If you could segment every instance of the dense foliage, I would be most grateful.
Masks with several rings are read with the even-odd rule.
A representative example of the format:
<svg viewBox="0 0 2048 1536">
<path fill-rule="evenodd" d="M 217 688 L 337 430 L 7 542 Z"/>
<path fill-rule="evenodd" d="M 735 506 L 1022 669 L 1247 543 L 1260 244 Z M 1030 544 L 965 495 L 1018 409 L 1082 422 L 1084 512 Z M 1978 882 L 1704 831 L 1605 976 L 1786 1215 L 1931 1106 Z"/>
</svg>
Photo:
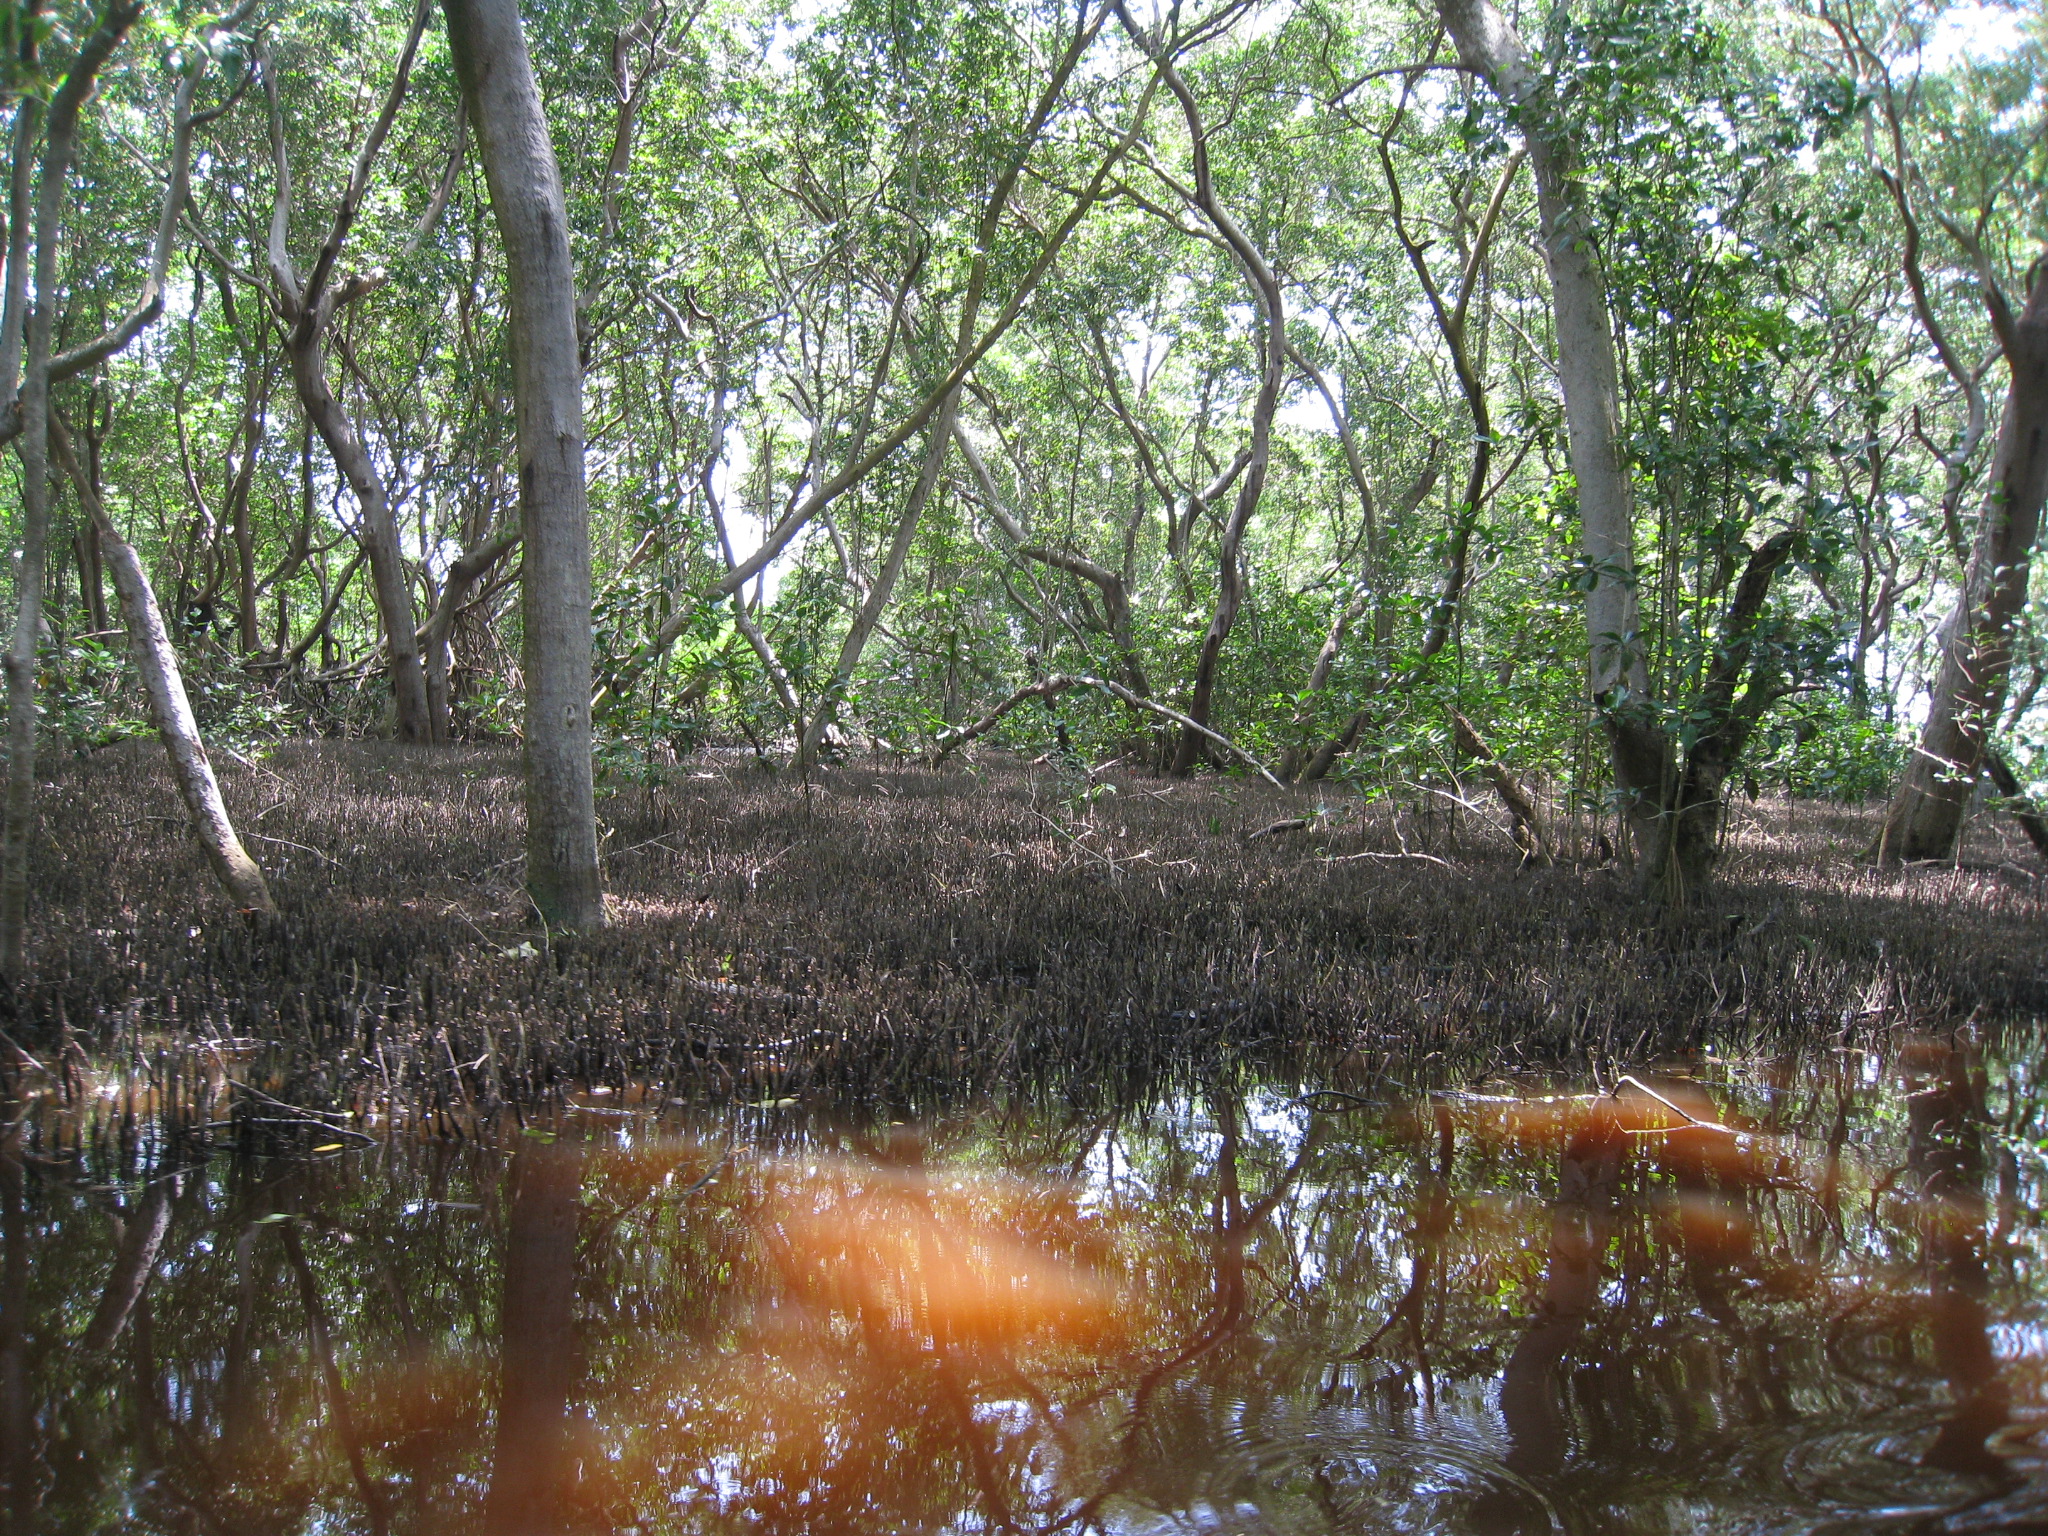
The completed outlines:
<svg viewBox="0 0 2048 1536">
<path fill-rule="evenodd" d="M 1211 726 L 1267 762 L 1386 789 L 1454 769 L 1461 713 L 1503 759 L 1596 805 L 1609 775 L 1589 701 L 1578 594 L 1599 577 L 1580 549 L 1534 197 L 1513 114 L 1457 64 L 1434 11 L 1385 0 L 1304 0 L 1130 17 L 1032 0 L 786 6 L 771 0 L 534 8 L 527 20 L 570 197 L 586 356 L 602 764 L 615 773 L 657 772 L 713 737 L 773 750 L 829 723 L 902 748 L 928 747 L 1046 674 L 1088 674 L 1186 711 L 1231 562 L 1242 563 L 1243 601 L 1217 652 Z M 2044 38 L 2037 21 L 1993 8 L 1605 0 L 1524 15 L 1548 112 L 1582 143 L 1587 224 L 1606 269 L 1636 510 L 1641 632 L 1607 638 L 1644 655 L 1662 728 L 1687 738 L 1748 553 L 1778 533 L 1793 541 L 1753 637 L 1768 707 L 1741 774 L 1805 794 L 1864 798 L 1891 785 L 1967 552 L 1999 412 L 1982 273 L 2015 283 L 2044 242 Z M 257 8 L 228 28 L 193 8 L 151 10 L 113 61 L 83 122 L 58 326 L 75 340 L 108 324 L 136 289 L 169 155 L 174 84 L 211 50 L 165 314 L 133 347 L 54 391 L 112 518 L 143 551 L 176 632 L 201 724 L 218 742 L 389 729 L 378 623 L 351 495 L 296 403 L 268 249 L 275 214 L 297 261 L 319 249 L 352 174 L 369 184 L 338 258 L 351 283 L 331 331 L 327 374 L 390 491 L 423 625 L 461 554 L 516 523 L 503 269 L 435 13 L 382 153 L 358 163 L 412 18 L 384 0 Z M 46 726 L 82 750 L 146 729 L 89 526 L 61 475 L 43 670 Z M 520 723 L 515 549 L 463 591 L 448 634 L 455 733 L 502 736 Z M 1013 711 L 997 739 L 1166 756 L 1164 719 L 1088 690 Z M 2024 780 L 2048 780 L 2047 652 L 2038 596 L 2020 633 L 1998 744 Z M 1266 372 L 1266 298 L 1230 229 L 1271 269 L 1286 343 L 1264 480 L 1233 544 Z M 28 19 L 59 59 L 91 17 L 70 4 Z M 1186 95 L 1164 88 L 1154 60 L 1172 57 Z"/>
</svg>

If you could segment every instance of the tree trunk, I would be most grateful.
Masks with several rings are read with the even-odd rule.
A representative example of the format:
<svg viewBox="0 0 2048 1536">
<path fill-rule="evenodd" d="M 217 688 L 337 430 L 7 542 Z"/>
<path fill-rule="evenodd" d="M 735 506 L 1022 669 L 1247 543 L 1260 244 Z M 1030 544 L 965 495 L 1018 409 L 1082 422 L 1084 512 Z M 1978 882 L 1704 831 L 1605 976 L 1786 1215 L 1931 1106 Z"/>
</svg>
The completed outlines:
<svg viewBox="0 0 2048 1536">
<path fill-rule="evenodd" d="M 301 405 L 357 500 L 362 542 L 371 570 L 372 588 L 386 640 L 399 739 L 416 743 L 432 739 L 424 670 L 416 635 L 416 620 L 396 522 L 385 485 L 370 454 L 327 384 L 324 337 L 308 324 L 318 316 L 311 312 L 291 333 L 289 348 L 294 378 Z"/>
<path fill-rule="evenodd" d="M 1640 644 L 1631 487 L 1621 445 L 1618 373 L 1603 278 L 1594 244 L 1582 227 L 1587 216 L 1572 147 L 1539 95 L 1539 82 L 1517 30 L 1489 0 L 1438 0 L 1438 11 L 1464 65 L 1482 76 L 1508 106 L 1518 111 L 1537 188 L 1542 241 L 1551 288 L 1562 392 L 1580 515 L 1591 696 L 1609 740 L 1612 770 L 1639 852 L 1638 882 L 1646 890 L 1664 890 L 1668 846 L 1661 813 L 1673 767 L 1670 744 L 1649 712 L 1647 664 Z"/>
<path fill-rule="evenodd" d="M 176 1176 L 152 1181 L 137 1206 L 129 1211 L 112 1272 L 78 1346 L 90 1355 L 110 1349 L 129 1322 L 148 1285 L 169 1226 L 174 1201 L 181 1185 Z"/>
<path fill-rule="evenodd" d="M 1746 751 L 1748 740 L 1764 712 L 1780 695 L 1771 651 L 1756 652 L 1756 632 L 1774 579 L 1791 556 L 1797 534 L 1786 529 L 1753 549 L 1719 624 L 1713 662 L 1688 711 L 1697 733 L 1667 778 L 1654 844 L 1645 848 L 1638 829 L 1639 885 L 1671 906 L 1697 900 L 1706 889 L 1719 852 L 1726 804 L 1723 788 Z"/>
<path fill-rule="evenodd" d="M 714 390 L 708 446 L 699 471 L 699 489 L 711 517 L 725 566 L 729 573 L 737 564 L 714 473 L 723 455 L 728 419 L 726 405 L 729 384 L 726 380 L 727 361 L 721 353 L 717 368 L 719 381 Z M 752 615 L 744 590 L 730 594 L 735 626 L 754 653 L 794 733 L 801 734 L 804 725 L 801 706 L 792 681 L 769 640 Z"/>
<path fill-rule="evenodd" d="M 832 676 L 803 729 L 794 766 L 805 772 L 813 765 L 826 728 L 832 720 L 866 645 L 879 621 L 908 557 L 923 512 L 938 483 L 952 440 L 958 397 L 957 390 L 946 398 L 929 429 L 926 455 L 885 560 L 841 646 Z"/>
<path fill-rule="evenodd" d="M 94 634 L 103 635 L 109 630 L 109 617 L 105 602 L 102 553 L 98 543 L 96 530 L 89 524 L 74 537 L 74 550 L 79 570 L 82 602 L 88 622 Z"/>
<path fill-rule="evenodd" d="M 1003 504 L 1001 492 L 964 425 L 955 418 L 954 436 L 984 502 L 1003 533 L 1013 541 L 1017 554 L 1092 583 L 1102 595 L 1106 632 L 1116 648 L 1124 683 L 1142 698 L 1152 694 L 1132 630 L 1129 590 L 1125 577 L 1071 550 L 1032 541 L 1019 519 Z"/>
<path fill-rule="evenodd" d="M 238 641 L 243 656 L 255 656 L 262 650 L 262 643 L 255 560 L 255 538 L 250 500 L 246 490 L 235 500 L 233 508 L 233 533 L 237 562 Z"/>
<path fill-rule="evenodd" d="M 237 464 L 230 454 L 227 498 L 236 565 L 237 640 L 240 652 L 244 658 L 256 656 L 262 648 L 256 565 L 256 539 L 251 501 L 254 476 L 267 421 L 271 377 L 267 359 L 259 358 L 249 366 L 250 379 L 241 426 L 242 458 Z M 267 337 L 260 326 L 256 337 L 260 349 Z M 223 294 L 232 296 L 232 288 L 223 288 Z"/>
<path fill-rule="evenodd" d="M 260 42 L 257 49 L 268 103 L 275 189 L 266 254 L 275 303 L 286 318 L 286 348 L 302 410 L 327 447 L 359 504 L 361 541 L 371 563 L 373 591 L 385 637 L 394 698 L 396 734 L 404 741 L 427 741 L 431 728 L 409 579 L 388 492 L 372 458 L 327 382 L 325 338 L 339 311 L 378 289 L 386 279 L 381 269 L 336 280 L 346 240 L 368 188 L 374 164 L 403 101 L 427 13 L 427 0 L 419 0 L 391 87 L 361 146 L 328 233 L 302 285 L 288 252 L 292 204 L 291 182 L 276 68 Z"/>
<path fill-rule="evenodd" d="M 299 664 L 316 643 L 322 646 L 323 662 L 327 654 L 331 623 L 356 572 L 360 569 L 365 557 L 359 549 L 333 582 L 312 628 L 282 659 L 282 669 L 288 671 Z M 316 573 L 325 581 L 324 561 L 315 565 Z"/>
<path fill-rule="evenodd" d="M 449 569 L 432 615 L 418 633 L 426 664 L 426 682 L 433 741 L 443 744 L 452 739 L 452 638 L 455 622 L 471 591 L 490 569 L 520 543 L 521 531 L 503 528 L 464 553 Z"/>
<path fill-rule="evenodd" d="M 1328 775 L 1339 757 L 1351 750 L 1371 718 L 1372 708 L 1356 710 L 1340 732 L 1304 755 L 1306 763 L 1296 763 L 1297 772 L 1282 775 L 1303 783 L 1318 782 Z M 1449 621 L 1425 633 L 1416 664 L 1398 678 L 1383 677 L 1375 693 L 1404 688 L 1422 678 L 1425 669 L 1451 632 Z M 1423 472 L 1404 495 L 1389 526 L 1400 525 L 1427 498 L 1435 486 L 1439 471 L 1435 444 Z M 1344 622 L 1334 626 L 1312 671 L 1309 692 L 1314 693 L 1324 687 L 1343 640 Z M 1392 612 L 1384 593 L 1374 594 L 1374 648 L 1383 654 L 1391 634 Z M 1448 600 L 1453 615 L 1464 586 L 1464 575 L 1461 569 L 1447 569 L 1434 610 L 1440 613 Z M 1450 580 L 1458 581 L 1458 591 L 1446 597 Z"/>
<path fill-rule="evenodd" d="M 585 479 L 582 374 L 576 322 L 576 290 L 561 183 L 515 0 L 443 0 L 450 40 L 507 258 L 518 438 L 521 535 L 524 546 L 522 662 L 526 692 L 527 878 L 528 892 L 546 923 L 575 930 L 602 928 L 606 915 L 598 865 L 591 755 L 591 567 Z"/>
<path fill-rule="evenodd" d="M 799 767 L 809 766 L 823 732 L 900 575 L 924 507 L 936 486 L 954 434 L 960 390 L 973 361 L 985 350 L 987 338 L 977 345 L 975 333 L 989 273 L 990 254 L 1017 180 L 1039 135 L 1052 116 L 1068 78 L 1085 51 L 1093 31 L 1085 25 L 1078 27 L 1046 90 L 1040 94 L 1034 115 L 1020 146 L 984 202 L 957 322 L 953 364 L 929 419 L 926 457 L 881 573 L 870 588 L 842 648 L 834 674 L 800 740 L 796 760 Z M 1064 224 L 1042 253 L 1050 256 L 1072 225 Z M 1027 275 L 1009 307 L 1036 279 Z M 757 551 L 747 564 L 759 563 L 763 551 Z"/>
<path fill-rule="evenodd" d="M 111 568 L 135 662 L 145 686 L 152 715 L 193 828 L 215 874 L 231 901 L 245 911 L 272 912 L 276 909 L 259 866 L 247 853 L 232 825 L 193 714 L 176 655 L 153 590 L 137 553 L 112 524 L 94 485 L 74 456 L 62 423 L 53 415 L 48 424 L 51 449 L 71 479 Z"/>
<path fill-rule="evenodd" d="M 1269 468 L 1272 426 L 1285 378 L 1287 359 L 1284 296 L 1279 279 L 1261 253 L 1221 203 L 1215 191 L 1207 142 L 1207 129 L 1198 103 L 1169 56 L 1140 28 L 1124 0 L 1113 0 L 1120 21 L 1133 42 L 1150 56 L 1163 81 L 1179 103 L 1192 144 L 1194 176 L 1189 198 L 1230 250 L 1253 295 L 1259 330 L 1253 345 L 1260 364 L 1260 384 L 1252 405 L 1249 441 L 1241 483 L 1218 542 L 1218 598 L 1198 653 L 1186 715 L 1205 731 L 1182 730 L 1170 767 L 1176 776 L 1188 775 L 1207 750 L 1206 730 L 1210 725 L 1221 654 L 1244 599 L 1241 543 L 1261 499 Z"/>
<path fill-rule="evenodd" d="M 1514 841 L 1522 848 L 1527 861 L 1548 865 L 1555 863 L 1554 852 L 1540 814 L 1527 793 L 1463 714 L 1454 712 L 1452 716 L 1456 742 L 1460 751 L 1476 760 L 1509 813 L 1515 829 Z"/>
<path fill-rule="evenodd" d="M 2002 299 L 1990 294 L 1997 334 L 2010 372 L 2009 391 L 1976 540 L 1956 606 L 1941 631 L 1940 664 L 1931 691 L 1928 717 L 1888 813 L 1876 853 L 1880 862 L 1949 858 L 1955 849 L 1969 797 L 1985 760 L 1990 730 L 1998 718 L 2011 664 L 2015 624 L 2026 604 L 2031 551 L 2040 531 L 2044 496 L 2048 491 L 2048 260 L 2035 264 L 2025 305 L 2017 318 L 2005 313 Z"/>
<path fill-rule="evenodd" d="M 1066 84 L 1095 33 L 1083 20 L 1055 70 L 1018 152 L 985 205 L 978 252 L 970 266 L 958 343 L 953 367 L 887 434 L 821 483 L 801 503 L 788 509 L 754 552 L 710 586 L 678 602 L 651 639 L 609 670 L 599 706 L 608 711 L 633 687 L 646 668 L 687 629 L 703 606 L 739 592 L 782 553 L 795 537 L 931 421 L 1022 313 L 1027 300 L 1053 267 L 1064 244 L 1105 191 L 1114 170 L 1138 140 L 1158 81 L 1148 81 L 1133 112 L 1133 119 L 1077 193 L 1063 218 L 1047 232 L 1036 255 L 1016 282 L 998 314 L 976 338 L 971 321 L 978 313 L 998 226 L 1029 153 L 1052 118 Z"/>
<path fill-rule="evenodd" d="M 140 1 L 112 0 L 51 102 L 35 204 L 33 305 L 26 316 L 26 361 L 19 391 L 21 433 L 16 447 L 21 461 L 22 543 L 17 572 L 18 606 L 11 644 L 6 657 L 8 771 L 0 845 L 0 976 L 20 979 L 27 966 L 28 861 L 35 814 L 35 762 L 38 728 L 36 684 L 50 516 L 48 433 L 51 355 L 63 209 L 80 111 L 99 71 L 141 13 Z M 33 140 L 18 136 L 17 155 L 29 155 Z M 10 300 L 18 277 L 9 272 Z M 22 253 L 18 237 L 9 255 Z M 0 388 L 12 387 L 13 379 L 0 379 Z"/>
<path fill-rule="evenodd" d="M 1998 795 L 2008 800 L 2007 809 L 2035 849 L 2044 859 L 2048 859 L 2048 819 L 2028 801 L 2024 789 L 2002 756 L 1995 750 L 1987 749 L 1985 756 L 1986 770 Z"/>
</svg>

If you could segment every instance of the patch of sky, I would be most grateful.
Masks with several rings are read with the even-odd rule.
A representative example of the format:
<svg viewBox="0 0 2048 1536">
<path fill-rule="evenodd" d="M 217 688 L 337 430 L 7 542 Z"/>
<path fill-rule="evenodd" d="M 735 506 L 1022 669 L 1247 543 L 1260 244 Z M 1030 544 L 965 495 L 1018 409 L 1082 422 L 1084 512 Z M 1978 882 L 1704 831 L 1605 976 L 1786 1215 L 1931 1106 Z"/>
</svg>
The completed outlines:
<svg viewBox="0 0 2048 1536">
<path fill-rule="evenodd" d="M 1928 30 L 1919 52 L 1919 61 L 1925 69 L 1940 71 L 1962 62 L 1991 63 L 2011 56 L 2026 42 L 2030 18 L 2038 31 L 2042 23 L 2029 7 L 1991 3 L 1975 0 L 1946 10 Z"/>
</svg>

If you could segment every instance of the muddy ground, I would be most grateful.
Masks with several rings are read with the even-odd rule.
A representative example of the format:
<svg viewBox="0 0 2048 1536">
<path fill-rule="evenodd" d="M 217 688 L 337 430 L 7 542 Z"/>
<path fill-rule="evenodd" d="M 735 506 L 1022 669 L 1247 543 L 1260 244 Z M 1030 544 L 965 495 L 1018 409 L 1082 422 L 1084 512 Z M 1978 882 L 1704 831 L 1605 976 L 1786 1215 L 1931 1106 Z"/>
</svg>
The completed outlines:
<svg viewBox="0 0 2048 1536">
<path fill-rule="evenodd" d="M 1676 922 L 1643 908 L 1584 827 L 1582 861 L 1528 868 L 1476 787 L 1463 807 L 1439 790 L 1400 807 L 1213 777 L 1184 783 L 1110 769 L 1094 792 L 1077 770 L 991 758 L 942 770 L 858 760 L 801 783 L 716 755 L 657 784 L 605 786 L 599 805 L 615 924 L 598 937 L 548 940 L 520 891 L 521 808 L 516 750 L 413 750 L 380 743 L 291 743 L 256 764 L 221 763 L 229 806 L 270 875 L 282 915 L 255 921 L 227 909 L 184 826 L 159 754 L 142 742 L 59 763 L 44 790 L 34 886 L 35 978 L 0 1004 L 9 1034 L 39 1060 L 121 1061 L 166 1100 L 201 1099 L 228 1074 L 260 1085 L 267 1101 L 392 1114 L 444 1128 L 588 1087 L 695 1102 L 790 1100 L 913 1110 L 983 1092 L 1120 1095 L 1241 1062 L 1314 1079 L 1463 1078 L 1546 1064 L 1625 1063 L 1718 1040 L 1732 1050 L 1914 1024 L 2025 1019 L 2048 1013 L 2048 929 L 2039 861 L 1989 816 L 1975 822 L 1959 864 L 1877 873 L 1860 862 L 1881 810 L 1767 800 L 1737 805 L 1717 891 L 1699 912 Z M 1308 816 L 1309 827 L 1248 836 L 1280 820 Z"/>
</svg>

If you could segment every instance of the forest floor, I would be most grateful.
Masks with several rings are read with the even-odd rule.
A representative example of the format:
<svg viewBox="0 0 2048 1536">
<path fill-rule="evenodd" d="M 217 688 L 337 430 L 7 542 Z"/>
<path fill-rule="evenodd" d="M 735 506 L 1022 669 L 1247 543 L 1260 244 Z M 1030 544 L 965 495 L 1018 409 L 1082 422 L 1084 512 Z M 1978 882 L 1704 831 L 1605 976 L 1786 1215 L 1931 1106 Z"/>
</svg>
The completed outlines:
<svg viewBox="0 0 2048 1536">
<path fill-rule="evenodd" d="M 990 757 L 941 769 L 856 761 L 801 782 L 716 753 L 655 784 L 605 786 L 598 805 L 615 923 L 602 935 L 548 941 L 521 892 L 521 784 L 516 750 L 287 743 L 258 764 L 221 763 L 235 820 L 270 875 L 282 915 L 259 921 L 227 910 L 185 825 L 159 753 L 138 742 L 58 764 L 42 793 L 32 983 L 0 1002 L 7 1029 L 28 1051 L 145 1074 L 159 1105 L 202 1104 L 232 1074 L 271 1101 L 446 1122 L 593 1090 L 697 1102 L 856 1103 L 910 1111 L 988 1091 L 1126 1095 L 1238 1061 L 1287 1076 L 1348 1083 L 1464 1079 L 1520 1068 L 1622 1064 L 1716 1040 L 1741 1050 L 1916 1024 L 2048 1015 L 2048 905 L 2040 863 L 1992 817 L 1977 818 L 1958 864 L 1879 873 L 1861 862 L 1882 807 L 1739 801 L 1713 898 L 1682 921 L 1646 909 L 1611 862 L 1525 868 L 1488 804 L 1427 792 L 1422 810 L 1214 777 L 1182 782 L 1110 769 L 1091 795 L 1080 772 Z M 1248 835 L 1302 816 L 1308 827 Z"/>
</svg>

